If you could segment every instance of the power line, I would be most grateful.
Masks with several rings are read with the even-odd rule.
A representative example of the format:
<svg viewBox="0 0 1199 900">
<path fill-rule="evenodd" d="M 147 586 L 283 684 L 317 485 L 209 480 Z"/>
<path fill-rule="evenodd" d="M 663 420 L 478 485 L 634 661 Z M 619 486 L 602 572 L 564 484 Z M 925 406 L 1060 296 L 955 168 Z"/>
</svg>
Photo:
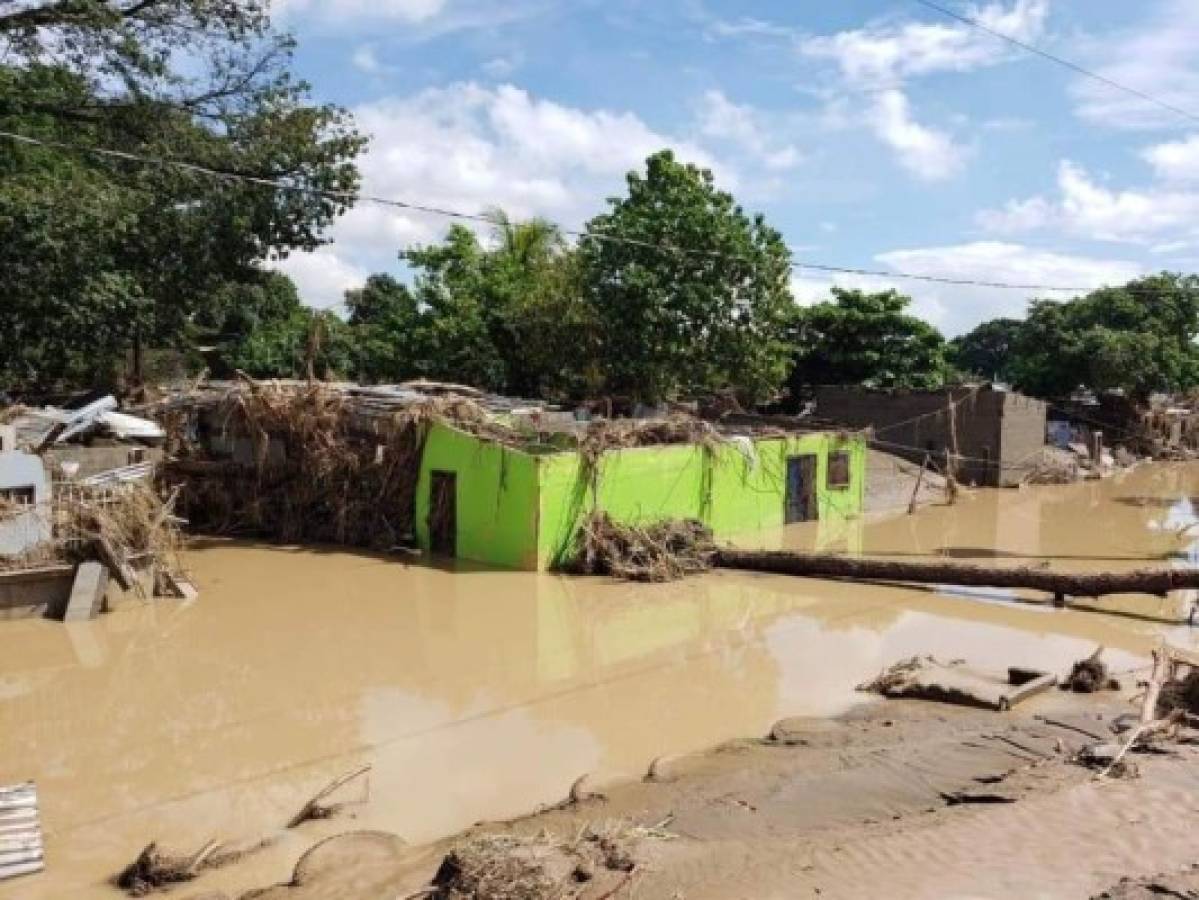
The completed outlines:
<svg viewBox="0 0 1199 900">
<path fill-rule="evenodd" d="M 99 147 L 90 147 L 0 130 L 0 137 L 18 143 L 178 170 L 223 180 L 253 184 L 291 193 L 322 197 L 344 203 L 364 202 L 457 220 L 493 225 L 495 219 L 485 214 L 475 214 L 409 201 L 306 186 L 248 174 L 224 171 L 189 162 Z M 1030 291 L 1084 293 L 1095 290 L 1096 286 L 1070 286 L 1017 283 L 836 266 L 795 259 L 789 247 L 792 257 L 788 264 L 794 269 L 961 286 Z M 651 242 L 628 237 L 560 227 L 560 233 L 582 239 L 635 246 L 660 252 L 672 252 L 711 259 L 747 261 L 746 257 Z"/>
<path fill-rule="evenodd" d="M 974 18 L 957 12 L 930 0 L 913 0 L 919 4 L 1038 56 L 1109 87 L 1159 107 L 1189 120 L 1194 123 L 1199 123 L 1199 116 L 1160 98 L 1140 90 L 1121 83 L 1027 42 L 995 29 Z"/>
</svg>

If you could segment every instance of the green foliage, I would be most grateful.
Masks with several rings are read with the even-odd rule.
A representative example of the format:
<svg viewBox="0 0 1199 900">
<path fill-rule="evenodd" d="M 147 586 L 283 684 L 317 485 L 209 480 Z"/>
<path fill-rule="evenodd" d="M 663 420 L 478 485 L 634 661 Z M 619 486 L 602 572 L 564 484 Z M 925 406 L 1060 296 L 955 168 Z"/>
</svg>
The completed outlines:
<svg viewBox="0 0 1199 900">
<path fill-rule="evenodd" d="M 1199 277 L 1164 273 L 1131 282 L 1125 286 L 1100 289 L 1080 298 L 1065 302 L 1034 300 L 1013 347 L 1011 366 L 1013 382 L 1021 389 L 1038 396 L 1063 396 L 1081 385 L 1100 391 L 1119 388 L 1136 397 L 1144 397 L 1154 390 L 1186 390 L 1199 383 L 1199 354 L 1194 343 L 1199 334 Z"/>
<path fill-rule="evenodd" d="M 801 309 L 792 334 L 796 362 L 791 378 L 791 396 L 800 397 L 806 389 L 818 385 L 841 384 L 859 384 L 883 388 L 931 389 L 942 386 L 947 375 L 946 346 L 943 336 L 933 326 L 905 312 L 911 299 L 892 290 L 870 293 L 833 287 L 833 299 Z"/>
<path fill-rule="evenodd" d="M 151 0 L 122 4 L 100 0 L 35 0 L 20 5 L 0 4 L 0 41 L 10 48 L 0 67 L 0 128 L 36 138 L 187 161 L 222 171 L 287 182 L 300 190 L 286 191 L 169 168 L 24 144 L 0 143 L 0 294 L 6 298 L 0 314 L 0 384 L 32 386 L 87 382 L 112 369 L 135 346 L 187 349 L 211 301 L 228 284 L 252 283 L 263 260 L 321 244 L 323 231 L 347 204 L 312 194 L 307 187 L 354 193 L 359 179 L 353 161 L 363 144 L 343 110 L 309 103 L 306 86 L 289 77 L 290 39 L 272 32 L 258 0 Z"/>
<path fill-rule="evenodd" d="M 1009 318 L 998 318 L 980 324 L 969 333 L 951 340 L 949 346 L 949 359 L 959 371 L 990 380 L 1010 381 L 1012 376 L 1013 352 L 1024 325 L 1020 320 Z"/>
<path fill-rule="evenodd" d="M 352 373 L 355 357 L 353 332 L 340 318 L 328 311 L 317 311 L 307 307 L 298 307 L 282 317 L 262 324 L 244 339 L 230 349 L 226 358 L 230 367 L 256 378 L 303 378 L 311 376 L 325 380 L 336 380 L 348 377 Z"/>
<path fill-rule="evenodd" d="M 579 373 L 577 348 L 587 347 L 587 319 L 575 281 L 575 260 L 555 226 L 540 220 L 516 223 L 497 211 L 492 215 L 495 225 L 490 246 L 484 246 L 472 230 L 453 225 L 442 244 L 409 249 L 401 256 L 415 272 L 411 289 L 386 275 L 373 275 L 362 289 L 346 293 L 351 326 L 355 328 L 359 377 L 369 380 L 398 380 L 421 377 L 460 382 L 517 395 L 562 397 L 573 392 Z"/>
<path fill-rule="evenodd" d="M 648 158 L 646 173 L 629 173 L 627 197 L 610 199 L 611 210 L 591 220 L 578 250 L 583 290 L 596 326 L 596 350 L 607 392 L 650 401 L 733 388 L 750 402 L 770 399 L 782 384 L 789 366 L 786 330 L 795 309 L 789 290 L 789 254 L 780 234 L 766 224 L 762 216 L 747 217 L 729 194 L 716 189 L 711 172 L 677 162 L 671 152 L 663 151 Z"/>
</svg>

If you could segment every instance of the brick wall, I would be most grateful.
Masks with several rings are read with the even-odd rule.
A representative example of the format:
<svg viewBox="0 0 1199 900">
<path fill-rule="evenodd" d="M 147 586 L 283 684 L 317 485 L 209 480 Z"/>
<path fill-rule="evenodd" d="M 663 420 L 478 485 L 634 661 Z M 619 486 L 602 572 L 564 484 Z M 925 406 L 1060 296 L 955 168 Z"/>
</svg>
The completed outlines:
<svg viewBox="0 0 1199 900">
<path fill-rule="evenodd" d="M 986 389 L 957 388 L 940 391 L 893 393 L 849 387 L 826 387 L 815 390 L 817 417 L 856 428 L 874 427 L 878 448 L 920 464 L 926 452 L 941 466 L 951 443 L 950 418 L 945 409 L 954 400 L 958 453 L 964 459 L 959 463 L 958 478 L 963 483 L 995 486 L 1019 483 L 1020 472 L 1004 467 L 1044 444 L 1045 404 L 1020 395 Z"/>
</svg>

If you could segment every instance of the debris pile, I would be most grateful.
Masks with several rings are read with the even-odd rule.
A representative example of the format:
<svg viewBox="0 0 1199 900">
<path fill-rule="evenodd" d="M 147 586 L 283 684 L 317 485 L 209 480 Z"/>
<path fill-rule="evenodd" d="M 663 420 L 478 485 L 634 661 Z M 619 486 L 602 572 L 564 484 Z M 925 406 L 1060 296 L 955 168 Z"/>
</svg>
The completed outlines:
<svg viewBox="0 0 1199 900">
<path fill-rule="evenodd" d="M 871 681 L 858 686 L 859 691 L 876 693 L 893 698 L 901 697 L 927 700 L 1006 711 L 1031 696 L 1052 687 L 1057 681 L 1056 675 L 1011 666 L 1003 675 L 973 669 L 960 660 L 942 663 L 932 657 L 916 656 L 896 662 Z"/>
<path fill-rule="evenodd" d="M 659 828 L 646 828 L 617 822 L 585 828 L 574 841 L 558 842 L 545 833 L 534 837 L 505 834 L 478 835 L 457 845 L 445 856 L 432 880 L 429 896 L 438 900 L 534 900 L 559 900 L 610 897 L 631 880 L 639 865 L 633 851 L 639 839 L 649 837 L 664 839 L 673 836 Z"/>
<path fill-rule="evenodd" d="M 195 529 L 209 534 L 258 536 L 289 542 L 316 542 L 385 549 L 411 543 L 417 481 L 427 427 L 437 420 L 511 446 L 526 445 L 536 436 L 498 421 L 476 399 L 451 393 L 431 395 L 394 394 L 366 389 L 347 390 L 320 383 L 246 381 L 210 386 L 168 399 L 155 412 L 169 427 L 168 445 L 173 457 L 166 467 L 166 480 L 182 485 L 181 510 Z"/>
<path fill-rule="evenodd" d="M 1027 461 L 1027 468 L 1023 479 L 1024 483 L 1033 485 L 1068 484 L 1081 480 L 1084 474 L 1077 455 L 1067 450 L 1047 445 Z"/>
<path fill-rule="evenodd" d="M 1074 663 L 1069 674 L 1059 686 L 1064 690 L 1068 690 L 1078 693 L 1092 693 L 1107 690 L 1120 690 L 1121 686 L 1118 680 L 1109 676 L 1108 669 L 1101 657 L 1105 647 L 1100 646 L 1089 656 Z"/>
<path fill-rule="evenodd" d="M 711 569 L 715 549 L 712 533 L 703 523 L 696 520 L 665 520 L 642 526 L 621 524 L 614 521 L 602 510 L 591 515 L 582 526 L 576 559 L 566 568 L 579 574 L 611 576 L 631 581 L 664 582 Z"/>
</svg>

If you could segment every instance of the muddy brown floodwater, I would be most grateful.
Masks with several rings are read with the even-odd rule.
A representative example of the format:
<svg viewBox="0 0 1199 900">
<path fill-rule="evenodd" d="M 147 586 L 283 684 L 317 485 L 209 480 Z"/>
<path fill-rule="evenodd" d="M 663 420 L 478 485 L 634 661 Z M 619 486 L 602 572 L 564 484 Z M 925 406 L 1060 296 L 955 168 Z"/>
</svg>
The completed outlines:
<svg viewBox="0 0 1199 900">
<path fill-rule="evenodd" d="M 385 828 L 419 844 L 483 819 L 512 816 L 560 799 L 582 772 L 603 779 L 638 774 L 658 755 L 694 751 L 733 737 L 762 734 L 780 716 L 832 715 L 863 699 L 852 687 L 899 657 L 925 652 L 995 666 L 1014 664 L 1061 668 L 1102 642 L 1115 669 L 1135 666 L 1159 636 L 1193 647 L 1199 635 L 1184 624 L 1191 598 L 1113 598 L 1102 605 L 1117 614 L 1052 609 L 1043 598 L 829 582 L 725 572 L 668 585 L 629 585 L 602 580 L 419 565 L 336 550 L 199 541 L 187 559 L 202 592 L 199 601 L 128 605 L 93 622 L 66 625 L 36 620 L 0 623 L 0 783 L 37 780 L 47 841 L 45 874 L 0 885 L 0 898 L 112 897 L 105 880 L 152 838 L 179 848 L 197 847 L 210 837 L 233 839 L 274 835 L 320 785 L 361 763 L 372 763 L 371 798 L 351 827 L 345 820 L 315 823 L 245 863 L 206 875 L 201 887 L 237 891 L 288 878 L 296 857 L 320 835 L 355 827 Z M 1192 536 L 1181 530 L 1198 520 L 1191 498 L 1199 495 L 1199 465 L 1146 466 L 1105 482 L 1017 491 L 978 491 L 951 506 L 880 522 L 797 526 L 753 540 L 763 545 L 1106 569 L 1196 562 Z"/>
</svg>

